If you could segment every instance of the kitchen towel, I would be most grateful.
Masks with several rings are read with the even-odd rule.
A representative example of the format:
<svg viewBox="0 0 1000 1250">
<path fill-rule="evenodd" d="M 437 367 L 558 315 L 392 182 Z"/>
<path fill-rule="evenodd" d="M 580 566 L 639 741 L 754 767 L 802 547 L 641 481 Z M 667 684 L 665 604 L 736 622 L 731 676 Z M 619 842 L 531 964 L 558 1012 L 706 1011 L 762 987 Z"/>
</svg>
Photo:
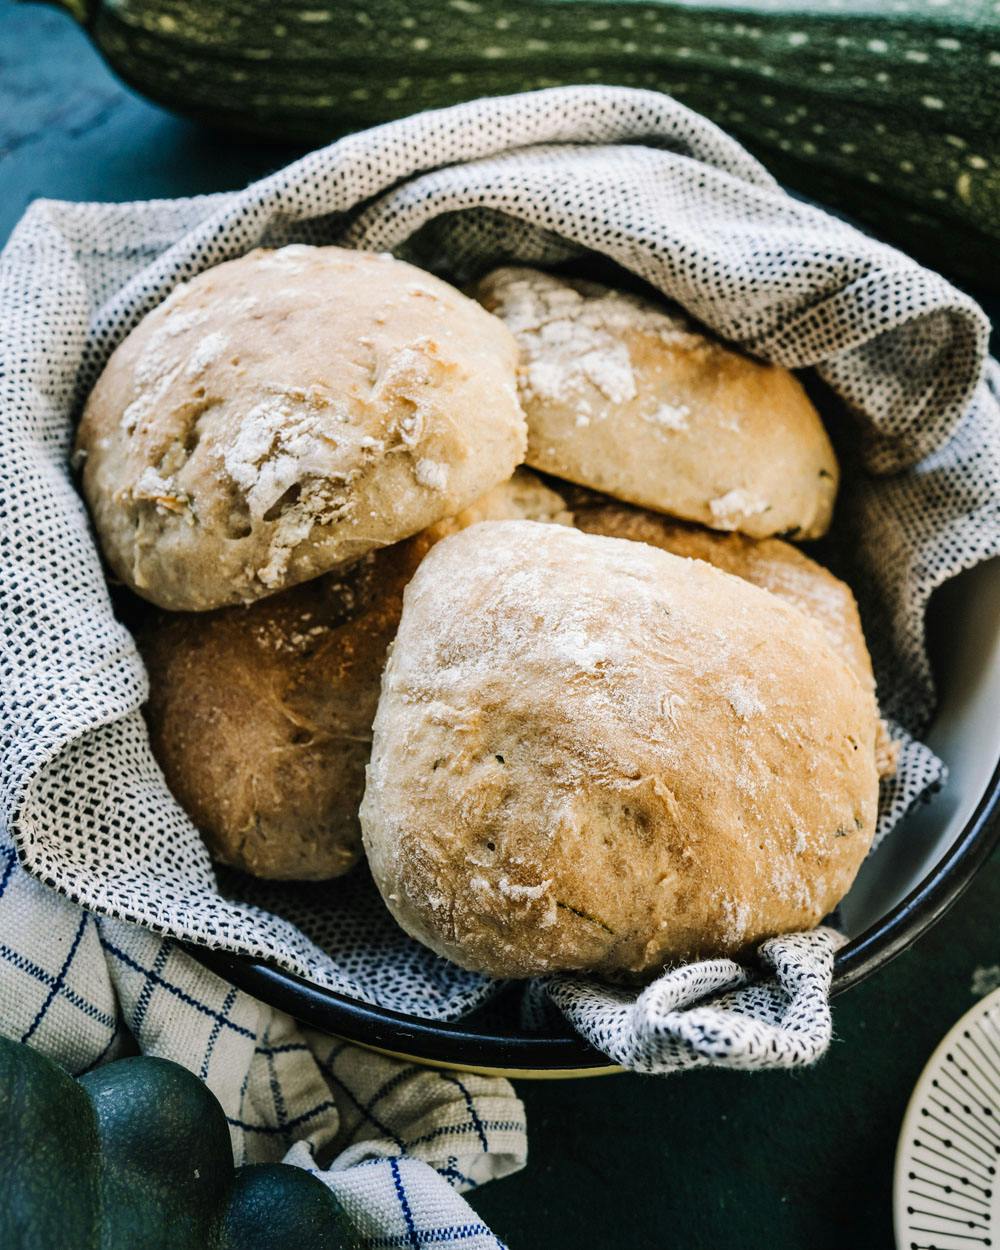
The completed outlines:
<svg viewBox="0 0 1000 1250">
<path fill-rule="evenodd" d="M 101 1063 L 138 1051 L 178 1062 L 204 1079 L 222 1104 L 230 1126 L 237 1163 L 285 1161 L 312 1170 L 337 1196 L 359 1232 L 359 1250 L 446 1246 L 464 1250 L 495 1250 L 502 1245 L 460 1195 L 486 1181 L 521 1168 L 527 1156 L 523 1107 L 506 1080 L 429 1069 L 377 1055 L 307 1029 L 233 987 L 203 967 L 175 942 L 129 924 L 92 915 L 34 880 L 18 865 L 13 846 L 0 840 L 0 1033 L 38 1049 L 77 1075 Z"/>
<path fill-rule="evenodd" d="M 0 261 L 3 373 L 0 388 L 0 591 L 3 595 L 0 811 L 26 872 L 103 919 L 264 959 L 344 994 L 432 1019 L 455 1019 L 491 997 L 497 985 L 441 960 L 405 936 L 386 913 L 363 867 L 321 889 L 257 882 L 213 866 L 194 827 L 167 790 L 150 752 L 141 712 L 147 681 L 132 639 L 115 615 L 70 463 L 74 415 L 110 352 L 140 318 L 186 278 L 259 245 L 334 243 L 394 252 L 461 282 L 497 263 L 551 264 L 595 256 L 649 283 L 723 337 L 755 355 L 810 373 L 841 413 L 840 453 L 845 466 L 836 530 L 847 574 L 858 592 L 885 710 L 901 748 L 898 775 L 883 786 L 878 836 L 884 836 L 917 798 L 943 779 L 943 766 L 917 738 L 934 708 L 923 612 L 940 583 L 1000 550 L 1000 423 L 996 366 L 986 360 L 987 320 L 974 302 L 943 279 L 827 214 L 784 193 L 761 165 L 711 123 L 657 92 L 581 86 L 529 93 L 427 113 L 338 141 L 240 192 L 193 199 L 122 205 L 37 202 L 16 230 Z M 828 992 L 835 935 L 825 930 L 769 944 L 759 953 L 769 979 L 722 960 L 672 971 L 640 996 L 615 993 L 586 978 L 556 978 L 544 988 L 577 1029 L 610 1056 L 652 1073 L 709 1061 L 738 1067 L 798 1065 L 822 1055 L 830 1036 Z"/>
</svg>

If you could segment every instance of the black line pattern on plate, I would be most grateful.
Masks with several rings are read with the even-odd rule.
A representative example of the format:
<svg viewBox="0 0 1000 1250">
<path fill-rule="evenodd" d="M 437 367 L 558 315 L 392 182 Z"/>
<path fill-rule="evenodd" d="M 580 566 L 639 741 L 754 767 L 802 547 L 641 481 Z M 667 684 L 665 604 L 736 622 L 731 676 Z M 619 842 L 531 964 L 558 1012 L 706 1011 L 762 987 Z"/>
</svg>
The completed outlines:
<svg viewBox="0 0 1000 1250">
<path fill-rule="evenodd" d="M 938 1066 L 924 1100 L 913 1142 L 911 1170 L 907 1174 L 908 1250 L 971 1250 L 998 1245 L 996 1197 L 1000 1167 L 1000 1004 L 995 1005 L 962 1030 Z"/>
</svg>

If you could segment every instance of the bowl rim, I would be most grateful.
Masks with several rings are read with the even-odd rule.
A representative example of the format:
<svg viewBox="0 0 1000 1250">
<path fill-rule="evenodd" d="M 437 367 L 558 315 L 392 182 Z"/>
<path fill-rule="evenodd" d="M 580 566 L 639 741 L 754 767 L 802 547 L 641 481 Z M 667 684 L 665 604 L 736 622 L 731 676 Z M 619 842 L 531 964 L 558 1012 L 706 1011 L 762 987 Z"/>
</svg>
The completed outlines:
<svg viewBox="0 0 1000 1250">
<path fill-rule="evenodd" d="M 579 1036 L 537 1036 L 470 1029 L 463 1021 L 432 1021 L 362 1001 L 310 981 L 255 958 L 186 943 L 188 951 L 205 966 L 268 1005 L 284 1011 L 305 1024 L 356 1044 L 427 1064 L 541 1076 L 590 1074 L 617 1069 L 612 1061 Z M 839 994 L 866 979 L 912 945 L 942 917 L 963 893 L 1000 840 L 1000 761 L 974 810 L 952 843 L 918 885 L 865 931 L 848 941 L 835 955 L 831 994 Z"/>
</svg>

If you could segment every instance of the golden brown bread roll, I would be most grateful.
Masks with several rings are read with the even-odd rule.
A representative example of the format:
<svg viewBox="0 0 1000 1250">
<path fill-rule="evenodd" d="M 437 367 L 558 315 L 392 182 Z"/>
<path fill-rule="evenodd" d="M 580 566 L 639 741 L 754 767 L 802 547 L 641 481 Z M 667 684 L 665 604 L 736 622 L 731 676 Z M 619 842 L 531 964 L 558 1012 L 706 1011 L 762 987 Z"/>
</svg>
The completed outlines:
<svg viewBox="0 0 1000 1250">
<path fill-rule="evenodd" d="M 875 678 L 854 595 L 845 583 L 790 544 L 778 539 L 751 539 L 735 534 L 720 534 L 643 510 L 593 497 L 575 508 L 573 524 L 586 532 L 644 542 L 676 555 L 699 559 L 767 590 L 802 610 L 822 627 L 833 646 L 850 666 L 861 683 L 875 695 Z M 876 739 L 877 766 L 880 776 L 891 775 L 895 770 L 898 749 L 889 736 L 885 723 L 879 718 Z"/>
<path fill-rule="evenodd" d="M 347 571 L 312 580 L 249 606 L 195 614 L 158 613 L 138 637 L 151 682 L 146 713 L 153 749 L 171 789 L 203 834 L 215 858 L 264 878 L 324 879 L 352 868 L 361 851 L 357 812 L 363 789 L 382 667 L 401 612 L 403 589 L 429 547 L 447 533 L 486 518 L 521 517 L 566 521 L 561 498 L 523 470 L 454 519 L 446 520 L 405 542 L 371 553 Z"/>
<path fill-rule="evenodd" d="M 157 605 L 197 611 L 252 600 L 332 570 L 458 512 L 511 473 L 524 457 L 525 423 L 515 392 L 516 346 L 505 327 L 470 299 L 431 275 L 387 256 L 323 247 L 290 246 L 276 251 L 258 251 L 215 267 L 181 286 L 138 325 L 113 354 L 89 399 L 77 439 L 84 461 L 83 486 L 107 560 L 121 580 Z"/>
<path fill-rule="evenodd" d="M 367 857 L 386 903 L 406 932 L 464 967 L 503 977 L 585 969 L 609 975 L 647 976 L 670 961 L 737 952 L 767 936 L 816 925 L 846 892 L 872 841 L 877 803 L 874 699 L 817 624 L 778 597 L 699 560 L 683 559 L 645 544 L 519 521 L 482 524 L 449 537 L 430 552 L 405 591 L 402 619 L 383 679 L 361 818 Z"/>
<path fill-rule="evenodd" d="M 778 534 L 804 538 L 818 536 L 828 529 L 838 482 L 838 463 L 821 421 L 799 382 L 787 369 L 754 361 L 694 332 L 687 321 L 649 301 L 588 282 L 567 279 L 529 269 L 505 268 L 486 276 L 477 287 L 478 299 L 509 326 L 521 348 L 520 396 L 528 421 L 528 465 L 622 499 L 721 530 L 736 530 L 758 538 Z"/>
</svg>

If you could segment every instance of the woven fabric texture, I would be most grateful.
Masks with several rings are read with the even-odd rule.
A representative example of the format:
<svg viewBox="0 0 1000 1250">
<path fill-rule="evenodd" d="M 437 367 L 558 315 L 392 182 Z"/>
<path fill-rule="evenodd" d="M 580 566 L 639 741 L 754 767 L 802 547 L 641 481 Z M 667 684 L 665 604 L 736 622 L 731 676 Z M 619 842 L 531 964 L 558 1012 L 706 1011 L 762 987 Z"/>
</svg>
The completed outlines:
<svg viewBox="0 0 1000 1250">
<path fill-rule="evenodd" d="M 74 416 L 114 345 L 182 280 L 258 245 L 326 242 L 393 251 L 459 282 L 501 262 L 552 263 L 595 256 L 652 285 L 723 337 L 764 358 L 806 371 L 841 416 L 840 454 L 848 467 L 836 528 L 874 652 L 882 702 L 902 746 L 899 773 L 882 794 L 880 837 L 944 773 L 940 762 L 915 739 L 933 709 L 933 691 L 924 646 L 924 610 L 932 590 L 960 571 L 1000 550 L 1000 405 L 985 354 L 988 325 L 979 307 L 940 277 L 780 189 L 762 166 L 712 124 L 662 94 L 582 86 L 487 100 L 415 117 L 341 140 L 239 193 L 190 200 L 118 205 L 34 204 L 0 261 L 0 311 L 5 329 L 0 428 L 0 557 L 4 619 L 1 809 L 28 872 L 91 911 L 157 932 L 259 957 L 357 998 L 436 1019 L 457 1018 L 492 995 L 494 984 L 442 961 L 406 938 L 386 915 L 363 869 L 321 889 L 270 885 L 215 871 L 193 826 L 169 794 L 150 752 L 140 711 L 146 680 L 131 637 L 113 615 L 97 552 L 68 463 Z M 763 1031 L 744 1030 L 734 1049 L 744 1067 L 819 1055 L 829 1038 L 827 937 L 816 935 L 784 944 L 766 1008 L 753 996 L 723 1000 L 717 1028 L 759 1008 Z M 577 1027 L 608 1053 L 662 1072 L 679 1066 L 673 1030 L 650 1029 L 606 990 L 573 978 L 550 987 Z M 703 989 L 698 1008 L 681 992 L 669 1014 L 704 1009 L 732 982 L 701 965 L 678 974 Z M 719 1049 L 694 1039 L 697 1053 L 716 1057 Z M 796 1027 L 783 1028 L 792 1001 Z"/>
<path fill-rule="evenodd" d="M 289 1017 L 262 1004 L 205 969 L 173 941 L 125 923 L 96 917 L 34 881 L 17 863 L 13 845 L 0 839 L 0 1034 L 38 1049 L 75 1074 L 138 1051 L 182 1064 L 207 1083 L 221 1103 L 229 1122 L 237 1164 L 284 1161 L 309 1169 L 333 1190 L 359 1231 L 361 1250 L 383 1250 L 390 1246 L 459 1246 L 464 1250 L 504 1250 L 460 1194 L 523 1167 L 527 1151 L 523 1107 L 506 1080 L 432 1070 L 376 1055 L 296 1025 Z"/>
</svg>

